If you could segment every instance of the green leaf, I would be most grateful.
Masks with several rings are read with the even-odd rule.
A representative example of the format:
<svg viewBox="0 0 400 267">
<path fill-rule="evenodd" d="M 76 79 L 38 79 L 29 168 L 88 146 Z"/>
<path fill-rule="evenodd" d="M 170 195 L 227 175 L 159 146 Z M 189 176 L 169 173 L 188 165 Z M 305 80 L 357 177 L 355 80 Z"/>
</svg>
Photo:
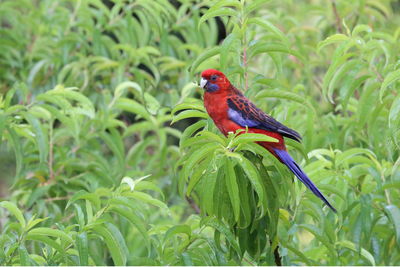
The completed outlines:
<svg viewBox="0 0 400 267">
<path fill-rule="evenodd" d="M 291 251 L 301 259 L 305 264 L 305 265 L 309 266 L 316 265 L 314 264 L 313 264 L 311 260 L 299 250 L 294 247 L 289 245 L 290 244 L 285 244 L 285 247 Z"/>
<path fill-rule="evenodd" d="M 89 257 L 88 240 L 87 233 L 85 232 L 83 232 L 76 235 L 76 247 L 79 254 L 79 265 L 83 266 L 87 266 Z"/>
<path fill-rule="evenodd" d="M 197 102 L 187 102 L 181 103 L 176 105 L 171 112 L 171 114 L 173 114 L 177 113 L 177 112 L 185 109 L 194 110 L 199 110 L 204 112 L 206 111 L 204 105 L 199 101 L 195 101 Z"/>
<path fill-rule="evenodd" d="M 78 200 L 82 199 L 87 200 L 88 200 L 95 205 L 96 208 L 100 208 L 100 200 L 98 195 L 94 193 L 91 193 L 81 190 L 77 192 L 76 192 L 68 202 L 66 206 L 66 209 L 72 204 Z"/>
<path fill-rule="evenodd" d="M 281 30 L 265 19 L 257 18 L 250 18 L 247 23 L 250 24 L 256 24 L 260 26 L 267 31 L 271 32 L 272 33 L 279 39 L 284 42 L 284 44 L 288 46 L 289 45 L 289 41 L 287 37 L 283 34 Z"/>
<path fill-rule="evenodd" d="M 3 133 L 6 126 L 7 119 L 7 115 L 2 112 L 1 110 L 0 113 L 0 146 L 2 142 Z"/>
<path fill-rule="evenodd" d="M 24 116 L 29 123 L 32 127 L 39 150 L 39 155 L 40 163 L 43 163 L 47 161 L 47 156 L 49 153 L 49 147 L 47 135 L 43 129 L 43 128 L 38 119 L 36 118 L 31 114 L 27 112 L 25 112 Z"/>
<path fill-rule="evenodd" d="M 272 43 L 258 42 L 249 47 L 249 51 L 248 56 L 250 59 L 259 54 L 265 53 L 269 53 L 278 52 L 283 53 L 290 54 L 297 57 L 300 61 L 304 62 L 305 60 L 303 56 L 298 52 L 294 50 L 289 48 L 285 45 L 278 43 Z"/>
<path fill-rule="evenodd" d="M 240 197 L 238 184 L 237 179 L 234 168 L 234 166 L 229 157 L 225 157 L 225 163 L 224 165 L 225 169 L 225 173 L 226 179 L 225 177 L 226 184 L 231 202 L 233 209 L 235 220 L 237 223 L 239 221 L 240 211 Z"/>
<path fill-rule="evenodd" d="M 138 95 L 142 95 L 143 91 L 139 84 L 135 82 L 130 81 L 126 81 L 119 84 L 118 85 L 114 91 L 114 97 L 115 99 L 119 99 L 120 97 L 124 96 L 126 92 L 125 91 L 129 88 L 133 88 L 140 94 Z"/>
<path fill-rule="evenodd" d="M 40 227 L 32 229 L 28 233 L 28 235 L 40 235 L 48 237 L 50 236 L 52 237 L 59 238 L 64 241 L 68 243 L 73 243 L 73 239 L 68 235 L 64 232 L 60 230 L 46 227 Z"/>
<path fill-rule="evenodd" d="M 340 83 L 342 83 L 345 77 L 351 73 L 357 72 L 359 68 L 363 66 L 363 62 L 357 59 L 353 59 L 355 60 L 350 60 L 344 63 L 343 65 L 338 68 L 330 81 L 328 88 L 327 95 L 328 99 L 330 99 L 332 103 L 333 99 L 333 92 L 335 88 L 340 86 Z"/>
<path fill-rule="evenodd" d="M 35 219 L 35 216 L 33 216 L 28 222 L 26 228 L 28 230 L 29 230 L 34 227 L 38 224 L 49 219 L 49 217 L 43 218 Z"/>
<path fill-rule="evenodd" d="M 393 102 L 390 109 L 389 114 L 389 127 L 395 127 L 399 125 L 400 121 L 400 95 L 398 95 Z"/>
<path fill-rule="evenodd" d="M 178 115 L 174 116 L 172 122 L 171 120 L 171 124 L 173 124 L 178 121 L 189 118 L 202 118 L 206 119 L 209 117 L 205 112 L 196 110 L 187 110 L 180 112 Z"/>
<path fill-rule="evenodd" d="M 233 147 L 243 144 L 254 142 L 270 142 L 275 143 L 279 142 L 279 140 L 275 138 L 263 134 L 253 133 L 242 133 L 244 134 L 239 134 L 237 137 L 236 136 L 232 142 L 229 146 L 229 147 Z"/>
<path fill-rule="evenodd" d="M 63 247 L 58 243 L 52 239 L 44 235 L 40 234 L 32 234 L 31 232 L 28 232 L 27 236 L 26 234 L 26 240 L 30 240 L 38 242 L 43 243 L 58 251 L 61 255 L 65 255 L 65 251 Z"/>
<path fill-rule="evenodd" d="M 115 205 L 111 205 L 109 209 L 111 211 L 113 211 L 126 218 L 130 223 L 134 225 L 142 236 L 143 237 L 143 241 L 147 247 L 150 250 L 150 246 L 149 237 L 145 226 L 145 222 L 140 217 L 136 215 L 134 211 L 133 211 L 129 208 L 124 207 Z M 110 201 L 113 203 L 116 199 L 114 199 Z M 123 203 L 123 205 L 126 205 L 126 203 Z"/>
<path fill-rule="evenodd" d="M 217 46 L 217 47 L 210 48 L 205 51 L 197 57 L 195 61 L 191 64 L 190 69 L 191 77 L 196 70 L 197 70 L 198 66 L 206 60 L 216 55 L 220 52 L 220 47 Z"/>
<path fill-rule="evenodd" d="M 105 242 L 113 260 L 114 264 L 119 266 L 126 265 L 127 257 L 129 252 L 124 239 L 121 233 L 118 228 L 114 225 L 110 223 L 106 223 L 105 225 L 95 225 L 92 230 L 98 234 L 98 235 L 102 236 Z"/>
<path fill-rule="evenodd" d="M 21 245 L 18 249 L 20 261 L 19 264 L 22 266 L 29 266 L 31 265 L 29 255 L 27 249 L 26 250 L 25 246 Z"/>
<path fill-rule="evenodd" d="M 343 34 L 335 34 L 333 35 L 328 37 L 324 40 L 318 43 L 317 48 L 317 52 L 319 53 L 321 49 L 330 44 L 336 43 L 340 43 L 348 40 L 349 38 L 349 37 Z"/>
<path fill-rule="evenodd" d="M 164 211 L 169 211 L 168 207 L 166 204 L 159 200 L 154 198 L 148 194 L 141 192 L 135 191 L 133 192 L 126 192 L 122 193 L 122 195 L 130 198 L 134 198 L 149 204 L 156 206 L 160 208 Z"/>
<path fill-rule="evenodd" d="M 257 94 L 255 98 L 258 100 L 264 98 L 274 98 L 285 99 L 296 102 L 302 105 L 302 107 L 307 108 L 310 112 L 311 110 L 312 114 L 316 115 L 317 113 L 314 107 L 305 97 L 289 91 L 277 89 L 272 89 L 274 90 L 263 90 Z"/>
<path fill-rule="evenodd" d="M 190 238 L 192 231 L 190 226 L 186 225 L 176 225 L 168 229 L 164 236 L 164 243 L 168 240 L 170 240 L 174 235 L 181 234 L 181 233 L 185 234 Z"/>
<path fill-rule="evenodd" d="M 222 136 L 209 131 L 203 131 L 199 133 L 199 136 L 204 137 L 210 142 L 214 141 L 215 142 L 221 144 L 222 146 L 226 146 L 227 144 L 226 140 L 228 139 L 222 137 Z"/>
<path fill-rule="evenodd" d="M 114 107 L 122 110 L 136 114 L 146 119 L 151 121 L 151 117 L 150 115 L 145 108 L 145 107 L 134 100 L 126 98 L 120 97 L 122 98 L 117 99 L 115 103 Z"/>
<path fill-rule="evenodd" d="M 188 184 L 187 185 L 187 189 L 186 196 L 190 196 L 190 195 L 195 187 L 204 176 L 207 170 L 213 162 L 214 157 L 207 157 L 206 159 L 196 166 L 196 168 L 192 173 Z"/>
<path fill-rule="evenodd" d="M 208 217 L 203 220 L 204 225 L 210 226 L 219 232 L 225 235 L 226 239 L 228 240 L 230 244 L 235 250 L 239 255 L 241 255 L 240 248 L 232 232 L 223 224 L 219 221 L 213 218 Z"/>
<path fill-rule="evenodd" d="M 240 159 L 236 158 L 232 158 L 237 161 L 244 171 L 246 173 L 247 177 L 251 183 L 259 198 L 258 201 L 258 206 L 266 205 L 265 204 L 266 199 L 265 196 L 265 192 L 263 187 L 263 183 L 259 174 L 256 168 L 252 162 L 251 162 L 246 158 L 240 155 Z"/>
<path fill-rule="evenodd" d="M 216 17 L 228 16 L 237 17 L 238 15 L 237 11 L 231 8 L 228 8 L 224 7 L 226 8 L 210 9 L 200 18 L 200 19 L 198 23 L 198 28 L 200 28 L 201 24 L 205 22 L 207 20 L 211 18 Z"/>
<path fill-rule="evenodd" d="M 346 240 L 342 241 L 340 241 L 335 244 L 349 249 L 357 253 L 361 252 L 361 254 L 364 258 L 368 260 L 371 265 L 374 266 L 376 265 L 375 262 L 374 258 L 370 252 L 363 248 L 361 248 L 361 251 L 359 250 L 355 244 L 350 241 Z"/>
<path fill-rule="evenodd" d="M 388 205 L 384 207 L 388 217 L 392 223 L 395 231 L 396 237 L 396 241 L 399 247 L 400 245 L 400 210 L 397 206 L 393 205 Z"/>
<path fill-rule="evenodd" d="M 14 203 L 7 201 L 3 201 L 1 202 L 0 203 L 0 207 L 6 208 L 9 212 L 15 216 L 19 222 L 21 226 L 21 228 L 25 228 L 26 224 L 25 218 L 20 210 Z"/>
<path fill-rule="evenodd" d="M 18 179 L 21 174 L 21 173 L 23 165 L 23 161 L 24 153 L 22 147 L 22 143 L 20 140 L 18 135 L 15 130 L 6 126 L 7 131 L 6 136 L 6 138 L 11 141 L 9 142 L 11 143 L 15 153 L 16 167 L 16 174 L 15 174 Z"/>
<path fill-rule="evenodd" d="M 73 100 L 78 102 L 82 108 L 82 113 L 90 118 L 94 118 L 95 116 L 95 110 L 93 105 L 91 101 L 85 96 L 79 92 L 75 92 L 76 88 L 65 88 L 61 86 L 57 86 L 56 88 L 45 93 L 45 95 L 49 95 L 51 97 L 57 97 L 59 96 L 65 99 Z"/>
<path fill-rule="evenodd" d="M 222 147 L 218 144 L 214 143 L 209 143 L 199 148 L 201 149 L 196 149 L 185 162 L 184 167 L 182 171 L 183 171 L 185 177 L 188 177 L 191 171 L 192 171 L 196 164 L 197 164 L 206 157 L 209 156 L 214 153 L 214 152 L 217 148 Z"/>
<path fill-rule="evenodd" d="M 329 251 L 330 253 L 334 253 L 335 251 L 335 249 L 333 245 L 330 241 L 325 234 L 321 234 L 321 231 L 317 226 L 308 224 L 302 224 L 298 225 L 299 228 L 303 228 L 305 229 L 316 237 L 316 239 L 322 243 Z"/>
<path fill-rule="evenodd" d="M 222 69 L 226 69 L 228 64 L 229 57 L 231 50 L 235 44 L 240 42 L 240 40 L 237 34 L 233 33 L 230 33 L 224 40 L 221 46 L 220 52 L 220 64 Z"/>
<path fill-rule="evenodd" d="M 386 75 L 383 82 L 382 82 L 379 94 L 379 98 L 382 103 L 382 101 L 383 97 L 388 87 L 400 79 L 400 69 L 393 71 Z"/>
</svg>

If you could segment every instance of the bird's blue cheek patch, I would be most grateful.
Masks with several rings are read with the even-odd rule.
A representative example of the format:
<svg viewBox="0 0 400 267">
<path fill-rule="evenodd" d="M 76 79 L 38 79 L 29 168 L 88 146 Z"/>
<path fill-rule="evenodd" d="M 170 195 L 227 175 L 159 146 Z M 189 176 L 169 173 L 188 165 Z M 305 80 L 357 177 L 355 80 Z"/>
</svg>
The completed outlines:
<svg viewBox="0 0 400 267">
<path fill-rule="evenodd" d="M 208 83 L 207 86 L 207 91 L 210 92 L 215 92 L 215 91 L 219 90 L 219 86 L 216 84 Z"/>
</svg>

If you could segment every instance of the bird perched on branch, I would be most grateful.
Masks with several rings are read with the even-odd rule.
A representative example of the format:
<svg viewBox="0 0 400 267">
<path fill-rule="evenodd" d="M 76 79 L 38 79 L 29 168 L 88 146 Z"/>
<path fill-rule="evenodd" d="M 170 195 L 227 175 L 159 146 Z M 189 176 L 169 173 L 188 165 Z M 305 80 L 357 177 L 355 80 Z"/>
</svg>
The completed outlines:
<svg viewBox="0 0 400 267">
<path fill-rule="evenodd" d="M 251 133 L 263 134 L 275 138 L 279 142 L 257 142 L 275 156 L 277 159 L 288 167 L 290 171 L 294 173 L 297 178 L 329 207 L 336 212 L 335 209 L 294 160 L 287 151 L 284 141 L 284 137 L 290 138 L 300 142 L 301 138 L 300 134 L 280 123 L 257 107 L 236 88 L 230 82 L 222 72 L 214 69 L 208 69 L 202 72 L 201 77 L 200 86 L 205 90 L 204 99 L 204 104 L 208 113 L 218 128 L 225 136 L 230 132 L 235 132 L 239 129 L 244 129 Z"/>
</svg>

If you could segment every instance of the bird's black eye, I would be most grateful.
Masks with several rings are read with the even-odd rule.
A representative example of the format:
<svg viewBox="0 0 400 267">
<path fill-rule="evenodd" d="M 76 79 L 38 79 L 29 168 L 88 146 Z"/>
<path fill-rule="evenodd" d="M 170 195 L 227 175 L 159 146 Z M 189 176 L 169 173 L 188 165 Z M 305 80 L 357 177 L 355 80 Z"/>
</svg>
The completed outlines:
<svg viewBox="0 0 400 267">
<path fill-rule="evenodd" d="M 212 75 L 210 79 L 210 80 L 215 81 L 217 80 L 217 76 L 216 75 Z"/>
</svg>

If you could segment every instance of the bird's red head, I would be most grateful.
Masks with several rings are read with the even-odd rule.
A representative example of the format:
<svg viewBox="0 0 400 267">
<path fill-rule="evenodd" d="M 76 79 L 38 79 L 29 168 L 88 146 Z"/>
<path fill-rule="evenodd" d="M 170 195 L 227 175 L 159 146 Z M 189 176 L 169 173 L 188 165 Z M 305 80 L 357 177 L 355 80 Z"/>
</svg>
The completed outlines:
<svg viewBox="0 0 400 267">
<path fill-rule="evenodd" d="M 230 86 L 230 82 L 223 73 L 217 70 L 213 69 L 207 69 L 202 72 L 201 77 L 200 85 L 205 91 L 210 93 L 217 92 L 221 92 L 227 90 Z"/>
</svg>

